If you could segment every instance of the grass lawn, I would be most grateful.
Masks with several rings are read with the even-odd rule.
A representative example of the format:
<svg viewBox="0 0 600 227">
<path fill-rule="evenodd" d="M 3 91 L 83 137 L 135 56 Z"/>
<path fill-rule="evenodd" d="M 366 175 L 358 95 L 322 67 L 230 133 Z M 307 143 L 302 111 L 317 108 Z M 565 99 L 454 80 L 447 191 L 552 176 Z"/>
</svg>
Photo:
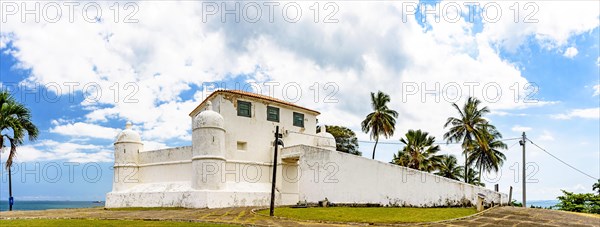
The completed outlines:
<svg viewBox="0 0 600 227">
<path fill-rule="evenodd" d="M 237 226 L 235 225 L 209 224 L 205 223 L 182 222 L 160 221 L 141 221 L 119 220 L 78 220 L 56 219 L 29 219 L 25 220 L 0 220 L 0 226 L 62 226 L 60 227 L 67 226 L 113 226 L 117 227 L 126 226 L 144 226 L 148 227 L 169 226 L 169 227 L 173 226 L 177 227 L 182 226 L 203 226 L 210 227 L 214 226 L 216 227 Z"/>
<path fill-rule="evenodd" d="M 275 216 L 283 217 L 301 220 L 318 220 L 323 221 L 346 222 L 381 223 L 404 223 L 427 222 L 446 220 L 467 216 L 477 213 L 476 208 L 401 208 L 369 207 L 360 208 L 352 207 L 340 207 L 318 208 L 291 208 L 283 207 L 275 209 Z M 263 210 L 258 213 L 269 215 L 269 210 Z"/>
<path fill-rule="evenodd" d="M 167 210 L 184 210 L 188 208 L 176 207 L 125 207 L 123 208 L 107 208 L 107 210 L 114 211 L 148 211 Z M 106 208 L 101 208 L 104 209 Z"/>
</svg>

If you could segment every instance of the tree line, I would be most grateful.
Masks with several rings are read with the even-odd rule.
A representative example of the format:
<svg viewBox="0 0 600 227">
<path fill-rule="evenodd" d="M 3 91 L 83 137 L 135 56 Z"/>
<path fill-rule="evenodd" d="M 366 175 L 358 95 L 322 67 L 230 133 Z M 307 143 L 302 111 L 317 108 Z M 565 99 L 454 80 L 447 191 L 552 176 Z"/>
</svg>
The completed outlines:
<svg viewBox="0 0 600 227">
<path fill-rule="evenodd" d="M 507 145 L 501 141 L 502 135 L 484 116 L 491 111 L 485 106 L 481 107 L 481 101 L 474 97 L 469 97 L 462 107 L 453 102 L 452 107 L 456 110 L 455 116 L 448 117 L 443 127 L 448 130 L 443 136 L 446 143 L 460 143 L 465 160 L 466 166 L 459 165 L 457 158 L 453 155 L 439 155 L 440 146 L 436 144 L 435 137 L 419 129 L 415 130 L 410 129 L 399 141 L 405 146 L 395 154 L 390 163 L 426 172 L 432 172 L 437 175 L 456 180 L 461 180 L 467 183 L 479 186 L 486 186 L 481 180 L 481 173 L 486 172 L 498 172 L 506 159 L 502 151 L 507 149 Z M 370 95 L 372 112 L 366 115 L 365 119 L 361 122 L 361 130 L 369 135 L 374 142 L 372 157 L 374 159 L 380 137 L 388 138 L 393 137 L 398 116 L 398 112 L 387 106 L 391 100 L 388 94 L 379 91 Z M 359 155 L 357 139 L 353 131 L 343 126 L 326 126 L 326 131 L 332 134 L 335 138 L 338 151 Z"/>
</svg>

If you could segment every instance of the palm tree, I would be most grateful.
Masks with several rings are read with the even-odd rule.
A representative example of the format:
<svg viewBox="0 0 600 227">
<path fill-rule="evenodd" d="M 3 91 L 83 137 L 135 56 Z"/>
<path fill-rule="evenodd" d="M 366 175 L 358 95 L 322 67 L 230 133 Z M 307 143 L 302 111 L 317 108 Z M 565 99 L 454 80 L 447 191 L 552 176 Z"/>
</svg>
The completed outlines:
<svg viewBox="0 0 600 227">
<path fill-rule="evenodd" d="M 456 180 L 460 180 L 463 176 L 462 173 L 464 172 L 463 168 L 465 167 L 458 165 L 457 158 L 453 155 L 443 155 L 438 167 L 438 172 L 434 173 L 437 175 Z"/>
<path fill-rule="evenodd" d="M 600 195 L 600 180 L 599 178 L 597 183 L 594 183 L 592 187 L 594 191 L 597 191 Z"/>
<path fill-rule="evenodd" d="M 435 137 L 429 136 L 427 132 L 410 130 L 405 134 L 406 138 L 401 138 L 400 141 L 405 145 L 402 150 L 398 151 L 398 154 L 394 156 L 392 163 L 423 171 L 430 172 L 438 168 L 442 158 L 442 155 L 435 155 L 440 149 L 439 145 L 434 145 Z"/>
<path fill-rule="evenodd" d="M 496 132 L 488 132 L 489 138 L 486 140 L 488 149 L 484 149 L 483 147 L 479 146 L 476 147 L 471 154 L 468 159 L 468 164 L 470 167 L 473 163 L 479 170 L 479 174 L 478 178 L 481 182 L 481 174 L 484 170 L 488 172 L 493 171 L 498 171 L 500 167 L 506 159 L 505 155 L 499 149 L 507 149 L 507 145 L 501 141 L 496 139 L 501 138 L 500 133 Z"/>
<path fill-rule="evenodd" d="M 30 141 L 35 140 L 38 135 L 38 128 L 32 123 L 30 111 L 25 106 L 18 102 L 6 91 L 0 91 L 0 148 L 4 148 L 4 144 L 5 138 L 9 143 L 10 149 L 5 168 L 8 170 L 9 188 L 9 200 L 12 200 L 12 190 L 11 167 L 13 163 L 13 160 L 16 155 L 16 150 L 17 146 L 23 144 L 25 136 L 28 135 Z M 12 204 L 9 204 L 9 210 L 12 210 Z"/>
<path fill-rule="evenodd" d="M 489 109 L 487 107 L 479 108 L 481 101 L 474 97 L 469 97 L 462 109 L 455 103 L 451 105 L 458 111 L 459 115 L 458 117 L 449 117 L 443 128 L 450 126 L 449 131 L 444 134 L 444 138 L 448 143 L 455 142 L 462 142 L 463 153 L 465 156 L 465 165 L 468 166 L 468 157 L 470 153 L 474 151 L 476 147 L 486 150 L 488 150 L 488 144 L 486 141 L 489 136 L 487 134 L 491 131 L 495 131 L 495 127 L 489 124 L 487 120 L 482 117 L 487 113 L 489 113 Z M 465 168 L 465 176 L 468 176 L 469 168 Z"/>
<path fill-rule="evenodd" d="M 373 154 L 372 158 L 375 159 L 375 153 L 378 141 L 381 135 L 385 136 L 387 138 L 392 137 L 395 129 L 396 118 L 398 117 L 398 113 L 396 111 L 389 109 L 387 105 L 390 101 L 390 96 L 380 91 L 376 94 L 371 91 L 371 105 L 374 112 L 368 114 L 361 124 L 363 132 L 368 133 L 370 132 L 370 137 L 375 140 L 375 144 L 373 150 Z"/>
<path fill-rule="evenodd" d="M 470 168 L 470 169 L 468 172 L 468 177 L 464 178 L 466 183 L 468 183 L 477 186 L 485 187 L 485 184 L 482 182 L 476 177 L 479 173 L 474 169 Z"/>
</svg>

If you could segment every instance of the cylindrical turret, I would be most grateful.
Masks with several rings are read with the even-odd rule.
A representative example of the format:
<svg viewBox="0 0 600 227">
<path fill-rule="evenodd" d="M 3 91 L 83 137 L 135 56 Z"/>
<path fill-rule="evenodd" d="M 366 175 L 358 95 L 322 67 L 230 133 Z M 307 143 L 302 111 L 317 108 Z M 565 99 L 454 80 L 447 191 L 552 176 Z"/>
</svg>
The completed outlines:
<svg viewBox="0 0 600 227">
<path fill-rule="evenodd" d="M 321 128 L 321 132 L 317 133 L 316 140 L 315 138 L 317 147 L 323 148 L 323 149 L 335 151 L 336 149 L 336 144 L 335 137 L 331 134 L 325 131 L 326 127 L 324 124 Z"/>
<path fill-rule="evenodd" d="M 192 132 L 192 165 L 193 171 L 192 188 L 202 190 L 218 190 L 224 188 L 224 179 L 222 179 L 222 171 L 225 167 L 225 136 L 224 121 L 223 117 L 212 109 L 212 104 L 209 100 L 206 105 L 206 109 L 200 113 L 193 119 Z"/>
<path fill-rule="evenodd" d="M 127 122 L 125 130 L 118 134 L 114 147 L 115 150 L 114 155 L 115 160 L 114 167 L 114 174 L 113 191 L 120 191 L 133 186 L 138 183 L 140 178 L 138 174 L 139 156 L 139 152 L 143 150 L 143 144 L 140 135 L 136 132 L 132 130 L 132 123 Z"/>
</svg>

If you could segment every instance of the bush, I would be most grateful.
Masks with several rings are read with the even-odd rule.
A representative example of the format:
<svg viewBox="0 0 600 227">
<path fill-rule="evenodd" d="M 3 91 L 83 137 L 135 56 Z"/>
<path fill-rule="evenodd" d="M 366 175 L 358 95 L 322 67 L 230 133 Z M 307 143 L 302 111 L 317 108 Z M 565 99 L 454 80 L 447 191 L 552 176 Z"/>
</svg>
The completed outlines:
<svg viewBox="0 0 600 227">
<path fill-rule="evenodd" d="M 510 203 L 510 206 L 518 207 L 522 207 L 523 206 L 521 202 L 516 202 L 516 200 L 512 200 Z"/>
<path fill-rule="evenodd" d="M 565 191 L 566 190 L 561 190 L 564 194 L 563 196 L 559 196 L 558 199 L 560 202 L 555 206 L 560 210 L 576 212 L 600 214 L 600 195 L 595 195 L 591 193 L 583 193 L 579 194 Z"/>
</svg>

